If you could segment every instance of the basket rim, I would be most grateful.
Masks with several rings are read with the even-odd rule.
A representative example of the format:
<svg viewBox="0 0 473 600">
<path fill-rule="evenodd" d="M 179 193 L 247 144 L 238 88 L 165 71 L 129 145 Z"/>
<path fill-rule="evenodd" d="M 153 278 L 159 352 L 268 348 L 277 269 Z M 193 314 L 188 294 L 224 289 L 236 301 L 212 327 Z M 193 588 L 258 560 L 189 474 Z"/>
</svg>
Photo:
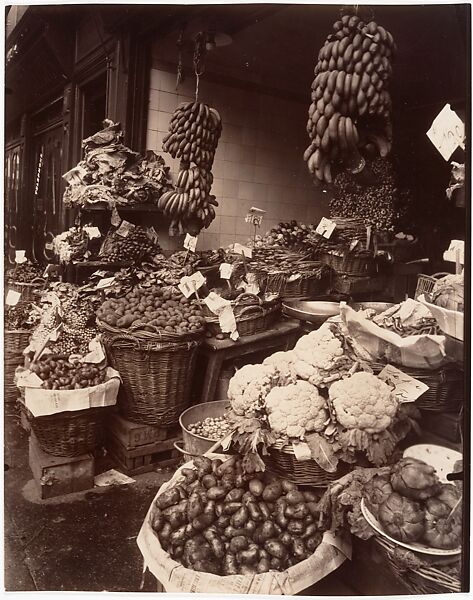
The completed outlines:
<svg viewBox="0 0 473 600">
<path fill-rule="evenodd" d="M 259 306 L 255 306 L 255 308 L 261 308 L 263 312 L 256 313 L 252 315 L 244 315 L 240 317 L 235 314 L 235 320 L 237 324 L 243 322 L 250 321 L 265 317 L 270 314 L 277 311 L 281 309 L 280 305 L 277 305 L 266 308 Z M 210 324 L 219 324 L 219 318 L 216 316 L 204 316 L 206 322 Z"/>
<path fill-rule="evenodd" d="M 137 329 L 132 331 L 125 329 L 121 329 L 117 327 L 111 326 L 98 318 L 96 318 L 96 322 L 99 329 L 103 332 L 129 339 L 131 341 L 135 341 L 153 343 L 180 342 L 193 341 L 203 336 L 206 327 L 202 327 L 195 331 L 184 334 L 177 334 L 166 332 L 154 333 Z"/>
</svg>

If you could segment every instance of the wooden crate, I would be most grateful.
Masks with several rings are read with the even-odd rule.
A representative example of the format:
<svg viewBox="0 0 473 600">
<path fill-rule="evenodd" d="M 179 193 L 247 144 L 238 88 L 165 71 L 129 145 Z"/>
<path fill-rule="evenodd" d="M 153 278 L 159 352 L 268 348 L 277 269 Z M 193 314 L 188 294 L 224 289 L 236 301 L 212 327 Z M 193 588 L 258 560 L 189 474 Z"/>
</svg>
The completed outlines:
<svg viewBox="0 0 473 600">
<path fill-rule="evenodd" d="M 131 449 L 126 448 L 119 439 L 108 433 L 106 441 L 106 449 L 117 463 L 119 469 L 128 475 L 135 475 L 151 471 L 157 467 L 163 468 L 177 464 L 182 459 L 182 454 L 174 448 L 174 442 L 182 440 L 181 435 L 164 440 L 160 440 Z"/>
<path fill-rule="evenodd" d="M 114 413 L 106 423 L 106 430 L 123 445 L 126 449 L 130 450 L 159 441 L 177 437 L 180 431 L 180 426 L 166 427 L 157 427 L 144 424 L 140 424 L 129 421 L 117 413 Z"/>
<path fill-rule="evenodd" d="M 29 440 L 29 464 L 41 498 L 45 499 L 94 488 L 95 460 L 91 453 L 69 458 L 52 456 L 46 453 L 40 448 L 34 433 L 31 433 Z"/>
</svg>

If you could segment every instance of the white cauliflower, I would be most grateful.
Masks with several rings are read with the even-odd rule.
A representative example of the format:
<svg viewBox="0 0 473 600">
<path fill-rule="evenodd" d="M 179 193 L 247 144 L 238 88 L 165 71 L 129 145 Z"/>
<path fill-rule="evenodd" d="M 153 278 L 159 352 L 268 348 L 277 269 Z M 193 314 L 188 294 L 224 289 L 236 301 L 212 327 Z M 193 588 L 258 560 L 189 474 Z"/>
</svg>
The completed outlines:
<svg viewBox="0 0 473 600">
<path fill-rule="evenodd" d="M 318 386 L 323 386 L 346 375 L 353 366 L 353 362 L 344 352 L 342 342 L 335 333 L 336 325 L 325 323 L 318 329 L 300 338 L 293 351 L 298 359 L 294 363 L 294 368 L 298 377 Z"/>
<path fill-rule="evenodd" d="M 257 364 L 258 365 L 246 365 L 239 369 L 236 373 L 230 380 L 228 390 L 228 395 L 233 411 L 240 416 L 254 416 L 255 412 L 263 407 L 266 396 L 273 387 L 279 383 L 279 376 L 278 372 L 274 366 Z"/>
<path fill-rule="evenodd" d="M 269 365 L 275 367 L 279 374 L 279 385 L 284 385 L 296 382 L 296 374 L 294 366 L 295 361 L 297 361 L 297 357 L 294 351 L 279 351 L 264 359 L 263 365 Z"/>
<path fill-rule="evenodd" d="M 320 395 L 316 387 L 305 381 L 297 381 L 296 383 L 281 387 L 274 387 L 267 396 L 265 403 L 270 426 L 273 432 L 280 435 L 285 435 L 289 437 L 302 439 L 306 432 L 319 431 L 323 430 L 329 415 L 325 399 Z"/>
<path fill-rule="evenodd" d="M 369 433 L 380 433 L 390 426 L 397 411 L 398 402 L 390 387 L 374 375 L 366 372 L 359 372 L 346 379 L 334 382 L 329 389 L 329 395 L 338 423 L 348 429 L 361 429 Z"/>
</svg>

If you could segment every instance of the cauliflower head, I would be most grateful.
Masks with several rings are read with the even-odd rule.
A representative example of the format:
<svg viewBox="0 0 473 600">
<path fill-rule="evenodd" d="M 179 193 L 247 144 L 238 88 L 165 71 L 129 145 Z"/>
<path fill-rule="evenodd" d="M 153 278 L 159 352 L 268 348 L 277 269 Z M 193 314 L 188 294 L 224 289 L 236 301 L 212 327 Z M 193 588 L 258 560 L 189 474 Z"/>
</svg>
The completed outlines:
<svg viewBox="0 0 473 600">
<path fill-rule="evenodd" d="M 374 375 L 366 372 L 358 372 L 347 378 L 333 383 L 329 390 L 329 395 L 338 423 L 348 429 L 361 429 L 369 433 L 380 433 L 390 426 L 397 411 L 398 402 L 390 387 Z"/>
<path fill-rule="evenodd" d="M 305 381 L 300 380 L 295 383 L 282 387 L 274 387 L 266 397 L 265 405 L 268 416 L 269 424 L 273 432 L 280 435 L 285 435 L 289 437 L 302 439 L 306 432 L 319 431 L 323 430 L 329 414 L 326 401 L 319 393 L 316 387 Z"/>
<path fill-rule="evenodd" d="M 249 365 L 242 366 L 230 380 L 228 390 L 228 395 L 233 411 L 240 416 L 254 416 L 255 412 L 263 407 L 266 396 L 273 387 L 278 384 L 279 376 L 275 367 L 271 365 L 263 365 L 259 364 L 255 365 Z"/>
<path fill-rule="evenodd" d="M 297 376 L 294 366 L 295 361 L 297 361 L 297 355 L 292 351 L 279 351 L 264 359 L 263 365 L 269 365 L 275 367 L 279 374 L 279 385 L 284 385 L 296 382 Z"/>
</svg>

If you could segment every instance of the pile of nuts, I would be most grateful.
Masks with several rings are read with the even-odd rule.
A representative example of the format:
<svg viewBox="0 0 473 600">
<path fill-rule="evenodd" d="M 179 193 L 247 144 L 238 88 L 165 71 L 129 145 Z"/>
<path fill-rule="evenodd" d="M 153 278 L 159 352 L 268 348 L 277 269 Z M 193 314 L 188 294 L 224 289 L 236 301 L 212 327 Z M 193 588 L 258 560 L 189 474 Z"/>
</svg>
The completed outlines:
<svg viewBox="0 0 473 600">
<path fill-rule="evenodd" d="M 223 438 L 231 431 L 231 427 L 226 417 L 222 416 L 223 417 L 213 417 L 215 418 L 208 417 L 202 421 L 199 421 L 188 426 L 187 429 L 192 433 L 206 438 L 213 441 L 217 441 Z"/>
</svg>

